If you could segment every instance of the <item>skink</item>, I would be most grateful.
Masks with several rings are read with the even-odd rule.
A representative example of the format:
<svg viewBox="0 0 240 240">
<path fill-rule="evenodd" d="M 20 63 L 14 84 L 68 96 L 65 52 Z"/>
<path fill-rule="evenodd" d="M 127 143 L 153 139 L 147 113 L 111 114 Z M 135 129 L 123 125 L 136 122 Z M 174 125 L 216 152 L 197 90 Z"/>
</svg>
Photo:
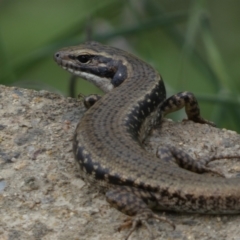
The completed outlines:
<svg viewBox="0 0 240 240">
<path fill-rule="evenodd" d="M 202 164 L 197 163 L 181 150 L 173 146 L 160 146 L 157 158 L 144 150 L 142 143 L 151 130 L 156 124 L 160 124 L 162 119 L 167 113 L 178 110 L 184 106 L 189 120 L 200 123 L 214 125 L 200 116 L 200 111 L 194 95 L 188 92 L 181 92 L 167 99 L 163 80 L 155 69 L 140 59 L 122 50 L 94 42 L 88 42 L 81 45 L 62 49 L 55 54 L 55 61 L 64 69 L 93 83 L 106 93 L 103 97 L 92 95 L 85 98 L 85 106 L 89 108 L 79 123 L 74 134 L 73 149 L 75 158 L 80 167 L 85 180 L 104 189 L 106 193 L 107 201 L 123 213 L 133 217 L 122 225 L 121 227 L 132 226 L 126 238 L 132 234 L 138 224 L 143 223 L 148 227 L 146 220 L 153 218 L 164 220 L 174 226 L 171 221 L 154 213 L 148 206 L 150 202 L 155 204 L 160 209 L 184 212 L 211 213 L 240 213 L 240 180 L 236 178 L 228 179 L 218 177 L 204 176 L 198 173 L 211 170 L 207 167 L 207 163 L 216 159 L 215 156 Z M 237 156 L 226 156 L 230 158 Z"/>
</svg>

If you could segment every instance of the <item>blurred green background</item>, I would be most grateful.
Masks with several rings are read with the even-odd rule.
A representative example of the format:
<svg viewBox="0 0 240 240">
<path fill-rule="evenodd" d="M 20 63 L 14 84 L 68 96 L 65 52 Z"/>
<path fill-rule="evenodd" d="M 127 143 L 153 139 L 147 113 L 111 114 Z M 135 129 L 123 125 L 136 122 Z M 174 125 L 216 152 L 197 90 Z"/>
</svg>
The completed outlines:
<svg viewBox="0 0 240 240">
<path fill-rule="evenodd" d="M 89 38 L 124 49 L 133 53 L 148 62 L 160 72 L 165 82 L 169 96 L 180 91 L 191 91 L 196 95 L 200 103 L 202 115 L 206 118 L 215 122 L 220 127 L 228 128 L 240 132 L 240 90 L 240 16 L 239 12 L 240 6 L 240 1 L 234 0 L 191 0 L 74 0 L 70 1 L 60 0 L 37 0 L 33 1 L 27 0 L 16 1 L 12 0 L 0 0 L 0 84 L 53 91 L 69 96 L 70 74 L 56 65 L 52 57 L 59 48 L 78 44 Z M 95 87 L 82 80 L 77 80 L 75 92 L 86 94 L 100 92 Z M 184 112 L 183 111 L 172 116 L 178 119 L 184 118 Z"/>
</svg>

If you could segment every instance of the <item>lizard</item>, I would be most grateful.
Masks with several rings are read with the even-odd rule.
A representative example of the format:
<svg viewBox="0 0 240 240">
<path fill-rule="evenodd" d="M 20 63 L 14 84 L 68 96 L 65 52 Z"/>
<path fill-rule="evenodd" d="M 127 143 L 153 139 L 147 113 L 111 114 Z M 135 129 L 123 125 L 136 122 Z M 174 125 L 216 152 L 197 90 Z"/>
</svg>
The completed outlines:
<svg viewBox="0 0 240 240">
<path fill-rule="evenodd" d="M 236 178 L 227 179 L 220 177 L 202 176 L 202 172 L 219 172 L 209 169 L 207 164 L 222 157 L 214 156 L 199 162 L 197 162 L 180 149 L 174 146 L 160 146 L 156 157 L 144 150 L 143 142 L 153 127 L 160 124 L 165 115 L 184 107 L 189 120 L 199 123 L 215 126 L 215 124 L 201 117 L 198 103 L 195 96 L 189 92 L 181 92 L 166 99 L 166 89 L 162 78 L 156 70 L 148 64 L 135 56 L 123 50 L 91 41 L 80 45 L 64 48 L 55 53 L 54 57 L 57 64 L 69 72 L 94 84 L 102 90 L 105 94 L 101 96 L 93 94 L 84 98 L 84 105 L 88 109 L 77 126 L 73 138 L 73 152 L 85 181 L 100 187 L 105 191 L 106 199 L 113 207 L 131 217 L 121 225 L 119 229 L 130 227 L 126 240 L 133 233 L 137 226 L 144 224 L 152 236 L 149 226 L 147 222 L 150 218 L 166 221 L 175 229 L 174 223 L 164 216 L 158 216 L 149 205 L 153 203 L 157 208 L 167 211 L 213 214 L 231 214 L 240 213 L 240 181 Z M 231 156 L 223 156 L 227 158 L 239 157 L 238 153 Z"/>
</svg>

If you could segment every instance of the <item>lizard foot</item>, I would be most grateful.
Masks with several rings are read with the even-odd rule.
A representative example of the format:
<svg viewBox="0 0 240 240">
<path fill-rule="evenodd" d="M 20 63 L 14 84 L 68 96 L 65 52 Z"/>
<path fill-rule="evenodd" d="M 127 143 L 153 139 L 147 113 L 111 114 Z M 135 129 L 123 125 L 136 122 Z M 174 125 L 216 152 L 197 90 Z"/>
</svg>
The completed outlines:
<svg viewBox="0 0 240 240">
<path fill-rule="evenodd" d="M 222 155 L 224 154 L 218 155 L 215 154 L 212 156 L 204 158 L 199 161 L 197 161 L 194 159 L 189 155 L 182 150 L 173 146 L 165 146 L 163 147 L 159 147 L 157 150 L 157 154 L 156 152 L 157 157 L 166 162 L 173 163 L 177 164 L 180 167 L 193 172 L 198 173 L 202 173 L 207 172 L 215 174 L 221 177 L 225 177 L 223 173 L 218 170 L 212 169 L 207 166 L 208 163 L 219 159 L 240 157 L 240 155 L 239 154 L 235 154 L 231 156 L 229 155 Z"/>
<path fill-rule="evenodd" d="M 153 218 L 162 221 L 166 222 L 169 224 L 175 229 L 175 226 L 173 222 L 168 219 L 164 216 L 158 216 L 158 215 L 153 213 L 150 209 L 144 209 L 144 212 L 141 213 L 132 218 L 130 217 L 125 220 L 124 223 L 119 226 L 118 231 L 120 231 L 123 229 L 131 227 L 125 239 L 126 240 L 128 240 L 131 235 L 136 229 L 138 226 L 143 225 L 147 228 L 148 231 L 151 236 L 151 239 L 154 239 L 154 237 L 150 227 L 148 223 L 147 222 L 148 219 Z"/>
<path fill-rule="evenodd" d="M 145 225 L 150 233 L 151 237 L 153 237 L 151 230 L 147 222 L 150 219 L 155 219 L 169 223 L 175 230 L 175 225 L 168 219 L 164 216 L 159 216 L 152 211 L 149 207 L 142 199 L 150 199 L 153 197 L 151 192 L 145 190 L 132 187 L 119 186 L 114 189 L 109 190 L 106 194 L 107 201 L 114 207 L 124 213 L 130 216 L 126 220 L 118 229 L 119 231 L 125 228 L 130 228 L 130 229 L 125 239 L 129 239 L 130 235 L 134 232 L 139 225 Z"/>
</svg>

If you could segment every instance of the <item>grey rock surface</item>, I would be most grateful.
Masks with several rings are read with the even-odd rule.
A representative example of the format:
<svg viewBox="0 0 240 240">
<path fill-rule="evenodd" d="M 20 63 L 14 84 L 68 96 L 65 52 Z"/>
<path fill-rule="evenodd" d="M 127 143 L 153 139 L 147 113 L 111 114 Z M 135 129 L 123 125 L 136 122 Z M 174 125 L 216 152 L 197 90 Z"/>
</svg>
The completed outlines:
<svg viewBox="0 0 240 240">
<path fill-rule="evenodd" d="M 73 158 L 72 149 L 72 138 L 75 127 L 85 110 L 80 100 L 68 98 L 49 92 L 28 90 L 12 87 L 0 86 L 0 221 L 0 240 L 14 240 L 19 239 L 42 240 L 79 240 L 97 240 L 124 239 L 126 231 L 119 232 L 116 230 L 126 216 L 111 207 L 105 200 L 104 194 L 98 192 L 94 186 L 88 186 L 81 178 Z M 158 145 L 170 144 L 178 146 L 197 159 L 216 153 L 231 153 L 240 152 L 240 135 L 233 131 L 215 128 L 205 125 L 197 124 L 190 121 L 175 122 L 165 119 L 161 127 L 154 129 L 151 135 L 145 142 L 146 150 L 155 153 Z M 236 240 L 240 239 L 240 215 L 226 216 L 217 215 L 213 216 L 188 214 L 166 213 L 167 217 L 173 221 L 177 226 L 175 231 L 165 223 L 154 221 L 150 222 L 152 230 L 157 239 L 161 240 L 166 239 L 192 239 L 214 239 L 223 240 L 227 239 Z M 239 177 L 240 167 L 239 159 L 215 161 L 209 165 L 214 168 L 219 169 L 228 177 Z M 131 239 L 148 239 L 149 235 L 145 227 L 142 227 L 132 234 Z"/>
</svg>

